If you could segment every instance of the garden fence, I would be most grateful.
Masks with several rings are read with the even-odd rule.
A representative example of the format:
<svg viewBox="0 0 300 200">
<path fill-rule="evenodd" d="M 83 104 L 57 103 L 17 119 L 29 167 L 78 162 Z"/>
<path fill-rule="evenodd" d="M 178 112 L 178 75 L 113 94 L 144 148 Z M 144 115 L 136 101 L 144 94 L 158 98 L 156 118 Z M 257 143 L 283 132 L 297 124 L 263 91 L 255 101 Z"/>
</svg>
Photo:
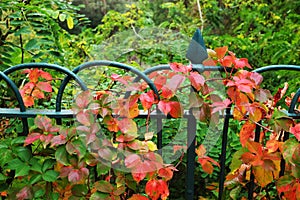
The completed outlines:
<svg viewBox="0 0 300 200">
<path fill-rule="evenodd" d="M 150 68 L 142 72 L 131 66 L 116 62 L 104 61 L 91 61 L 83 64 L 77 67 L 72 71 L 58 65 L 42 63 L 32 63 L 16 65 L 7 69 L 0 73 L 1 80 L 4 80 L 11 89 L 16 97 L 19 105 L 19 109 L 11 108 L 0 108 L 0 117 L 13 118 L 19 118 L 22 120 L 23 128 L 23 134 L 27 135 L 29 131 L 28 119 L 36 117 L 38 115 L 45 115 L 51 118 L 55 118 L 58 124 L 60 124 L 63 118 L 73 118 L 75 114 L 70 110 L 62 109 L 62 99 L 66 86 L 71 80 L 75 80 L 82 90 L 88 90 L 87 85 L 77 75 L 77 73 L 85 69 L 96 66 L 108 66 L 118 68 L 135 73 L 139 77 L 136 79 L 143 79 L 155 93 L 159 96 L 154 84 L 147 75 L 155 71 L 170 69 L 169 65 L 161 65 Z M 25 106 L 18 88 L 17 84 L 9 78 L 10 74 L 16 71 L 30 68 L 51 69 L 65 74 L 65 77 L 57 92 L 55 109 L 51 110 L 35 109 L 27 109 Z M 193 114 L 188 109 L 184 113 L 183 117 L 187 119 L 187 156 L 186 189 L 186 195 L 185 199 L 190 200 L 195 199 L 194 185 L 195 159 L 195 142 L 197 127 L 197 121 Z M 222 138 L 222 144 L 220 160 L 219 191 L 219 199 L 222 199 L 222 195 L 224 191 L 224 186 L 226 166 L 225 163 L 228 132 L 230 121 L 233 117 L 231 113 L 231 109 L 227 108 L 223 116 L 224 120 Z M 162 149 L 164 131 L 163 130 L 163 118 L 165 118 L 164 114 L 156 110 L 150 114 L 152 118 L 157 120 L 157 143 L 158 149 Z M 259 68 L 253 71 L 260 73 L 271 71 L 281 70 L 300 71 L 300 66 L 284 65 L 275 65 Z M 300 118 L 300 114 L 295 112 L 295 108 L 297 101 L 300 96 L 300 88 L 294 96 L 287 114 L 293 118 Z M 224 67 L 214 66 L 193 65 L 193 70 L 202 73 L 206 71 L 223 71 Z M 249 194 L 248 199 L 253 199 L 254 181 L 254 176 L 251 176 L 251 183 L 248 187 Z M 257 126 L 255 134 L 255 141 L 259 141 L 260 126 Z M 146 118 L 148 114 L 141 110 L 140 113 L 139 118 Z M 286 139 L 290 136 L 286 132 L 285 139 Z M 282 168 L 285 163 L 281 163 Z"/>
</svg>

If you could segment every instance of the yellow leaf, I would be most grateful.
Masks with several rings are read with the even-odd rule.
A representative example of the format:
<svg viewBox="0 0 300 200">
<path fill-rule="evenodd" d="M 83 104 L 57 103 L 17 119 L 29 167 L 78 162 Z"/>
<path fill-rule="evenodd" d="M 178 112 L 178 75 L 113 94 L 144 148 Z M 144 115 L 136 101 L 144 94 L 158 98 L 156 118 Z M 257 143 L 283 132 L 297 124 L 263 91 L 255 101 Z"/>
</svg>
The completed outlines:
<svg viewBox="0 0 300 200">
<path fill-rule="evenodd" d="M 73 29 L 74 25 L 74 23 L 73 18 L 69 15 L 67 18 L 67 25 L 69 29 Z"/>
<path fill-rule="evenodd" d="M 157 149 L 157 147 L 155 143 L 151 141 L 147 141 L 147 145 L 150 151 L 156 151 Z"/>
<path fill-rule="evenodd" d="M 253 168 L 253 172 L 256 179 L 261 187 L 264 187 L 273 181 L 273 174 L 271 170 L 267 170 L 263 168 L 265 167 L 260 166 L 256 166 L 254 167 Z"/>
</svg>

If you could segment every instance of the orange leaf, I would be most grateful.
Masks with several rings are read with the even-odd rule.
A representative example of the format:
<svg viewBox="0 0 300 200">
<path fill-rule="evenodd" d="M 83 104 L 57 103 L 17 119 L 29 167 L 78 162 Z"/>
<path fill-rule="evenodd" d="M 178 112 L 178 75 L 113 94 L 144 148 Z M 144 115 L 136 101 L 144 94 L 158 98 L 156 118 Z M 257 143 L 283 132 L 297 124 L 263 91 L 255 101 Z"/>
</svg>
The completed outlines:
<svg viewBox="0 0 300 200">
<path fill-rule="evenodd" d="M 149 200 L 147 197 L 139 194 L 134 194 L 133 196 L 128 199 L 129 200 Z"/>
<path fill-rule="evenodd" d="M 248 121 L 242 126 L 242 127 L 239 134 L 240 136 L 240 141 L 243 147 L 244 147 L 246 143 L 249 139 L 253 139 L 255 133 L 254 132 L 254 131 L 256 127 L 256 125 Z"/>
<path fill-rule="evenodd" d="M 183 110 L 183 109 L 180 103 L 176 101 L 171 101 L 173 102 L 169 102 L 171 107 L 170 114 L 173 118 L 178 118 L 182 116 Z"/>
<path fill-rule="evenodd" d="M 38 89 L 34 89 L 32 93 L 32 97 L 34 97 L 40 99 L 44 98 L 45 97 L 44 93 L 40 90 Z"/>
<path fill-rule="evenodd" d="M 228 50 L 228 47 L 226 46 L 222 47 L 219 47 L 214 49 L 217 55 L 218 60 L 219 59 L 222 59 L 224 57 Z"/>
<path fill-rule="evenodd" d="M 24 104 L 26 107 L 33 106 L 34 104 L 34 100 L 32 96 L 24 96 L 23 98 Z"/>
<path fill-rule="evenodd" d="M 35 85 L 41 90 L 47 92 L 52 92 L 52 87 L 50 83 L 46 82 L 39 82 Z"/>
</svg>

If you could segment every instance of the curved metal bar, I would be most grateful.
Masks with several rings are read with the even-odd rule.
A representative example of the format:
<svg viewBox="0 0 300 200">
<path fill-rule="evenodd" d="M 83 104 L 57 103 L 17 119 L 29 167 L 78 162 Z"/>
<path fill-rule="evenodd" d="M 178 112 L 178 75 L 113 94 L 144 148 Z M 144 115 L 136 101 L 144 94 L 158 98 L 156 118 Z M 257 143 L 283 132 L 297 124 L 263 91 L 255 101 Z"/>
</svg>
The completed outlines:
<svg viewBox="0 0 300 200">
<path fill-rule="evenodd" d="M 300 66 L 294 65 L 269 65 L 271 66 L 267 66 L 263 67 L 253 70 L 253 72 L 261 73 L 269 71 L 280 70 L 289 70 L 300 71 Z"/>
<path fill-rule="evenodd" d="M 20 110 L 21 112 L 25 112 L 26 110 L 26 108 L 23 100 L 18 88 L 15 84 L 7 75 L 0 71 L 0 80 L 3 79 L 13 91 L 15 95 L 20 106 Z"/>
<path fill-rule="evenodd" d="M 3 79 L 13 91 L 16 97 L 20 107 L 20 112 L 25 112 L 26 110 L 26 108 L 24 102 L 20 93 L 17 86 L 15 84 L 7 75 L 0 71 L 0 80 Z M 23 125 L 23 134 L 27 135 L 29 132 L 29 130 L 27 118 L 23 118 L 23 117 L 21 118 Z"/>
<path fill-rule="evenodd" d="M 112 61 L 100 60 L 95 60 L 97 61 L 93 61 L 82 64 L 76 67 L 73 71 L 73 73 L 77 74 L 80 71 L 84 69 L 96 66 L 106 66 L 113 67 L 130 71 L 134 73 L 140 78 L 144 80 L 149 86 L 151 90 L 153 90 L 157 97 L 159 98 L 159 95 L 157 90 L 154 84 L 151 79 L 150 79 L 142 72 L 131 66 L 121 63 Z M 70 77 L 66 77 L 63 81 L 59 90 L 56 100 L 56 105 L 58 105 L 57 109 L 58 108 L 60 108 L 62 99 L 62 95 L 66 86 L 70 79 Z"/>
<path fill-rule="evenodd" d="M 80 78 L 76 76 L 73 72 L 68 69 L 61 66 L 55 64 L 41 63 L 28 63 L 24 64 L 20 64 L 9 68 L 3 71 L 3 73 L 7 75 L 13 72 L 24 69 L 33 68 L 44 68 L 56 70 L 61 72 L 69 76 L 75 80 L 80 86 L 83 90 L 87 90 L 87 88 L 86 86 Z"/>
<path fill-rule="evenodd" d="M 295 94 L 292 100 L 289 108 L 288 113 L 295 113 L 295 108 L 297 103 L 300 96 L 300 87 Z"/>
<path fill-rule="evenodd" d="M 225 71 L 224 68 L 225 67 L 219 66 L 206 66 L 198 64 L 193 64 L 192 69 L 192 70 L 196 71 L 200 73 L 203 73 L 205 71 Z M 169 65 L 167 64 L 165 65 L 159 65 L 149 68 L 144 71 L 143 72 L 143 73 L 148 74 L 152 73 L 152 72 L 164 70 L 169 70 L 171 69 Z"/>
<path fill-rule="evenodd" d="M 56 70 L 65 74 L 69 77 L 69 81 L 70 79 L 74 79 L 80 86 L 83 90 L 87 90 L 87 88 L 83 81 L 73 72 L 68 69 L 61 66 L 55 64 L 41 63 L 25 63 L 27 64 L 22 64 L 11 67 L 7 69 L 2 73 L 5 73 L 7 75 L 18 70 L 26 69 L 31 68 L 44 68 Z M 57 112 L 61 111 L 61 103 L 58 104 L 56 100 L 56 110 Z M 63 94 L 61 93 L 60 95 L 60 89 L 57 96 L 62 96 Z"/>
</svg>

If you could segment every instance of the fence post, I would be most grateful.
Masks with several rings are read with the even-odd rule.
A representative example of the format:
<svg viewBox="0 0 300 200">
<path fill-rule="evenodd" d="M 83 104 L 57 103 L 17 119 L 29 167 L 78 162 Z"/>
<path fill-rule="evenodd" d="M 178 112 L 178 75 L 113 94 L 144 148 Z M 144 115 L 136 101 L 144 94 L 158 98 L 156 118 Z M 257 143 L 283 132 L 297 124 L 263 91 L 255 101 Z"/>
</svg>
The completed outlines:
<svg viewBox="0 0 300 200">
<path fill-rule="evenodd" d="M 190 109 L 187 119 L 188 119 L 187 134 L 188 134 L 187 143 L 188 147 L 187 152 L 187 167 L 186 186 L 186 199 L 189 200 L 193 200 L 194 198 L 194 181 L 195 161 L 195 147 L 196 127 L 196 120 Z"/>
</svg>

